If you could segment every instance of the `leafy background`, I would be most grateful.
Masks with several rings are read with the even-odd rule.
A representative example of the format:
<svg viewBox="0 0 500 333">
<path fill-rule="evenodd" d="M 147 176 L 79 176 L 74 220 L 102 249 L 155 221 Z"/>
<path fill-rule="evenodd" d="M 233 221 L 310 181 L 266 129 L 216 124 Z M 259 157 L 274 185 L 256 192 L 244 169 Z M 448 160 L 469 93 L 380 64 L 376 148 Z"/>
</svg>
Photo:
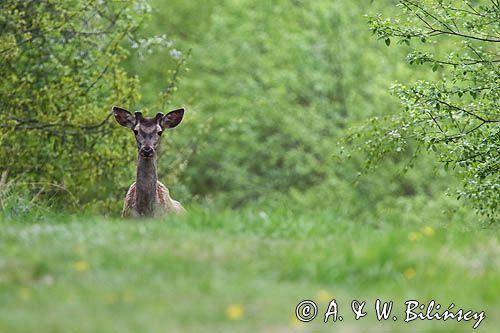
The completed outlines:
<svg viewBox="0 0 500 333">
<path fill-rule="evenodd" d="M 171 132 L 163 141 L 160 157 L 160 177 L 182 202 L 234 207 L 257 203 L 261 205 L 292 201 L 305 208 L 325 206 L 338 210 L 340 201 L 358 215 L 364 212 L 378 214 L 379 205 L 390 205 L 394 197 L 414 205 L 414 197 L 435 195 L 445 202 L 442 192 L 447 188 L 454 189 L 453 174 L 441 172 L 432 159 L 421 157 L 413 171 L 404 174 L 405 167 L 412 162 L 412 148 L 390 152 L 381 169 L 365 177 L 359 176 L 366 171 L 366 156 L 359 152 L 362 143 L 346 146 L 344 138 L 352 134 L 348 129 L 362 125 L 373 116 L 386 117 L 399 111 L 398 101 L 387 94 L 392 81 L 418 77 L 438 77 L 434 72 L 415 70 L 402 61 L 406 50 L 385 47 L 369 34 L 365 13 L 380 10 L 397 12 L 390 2 L 374 3 L 280 2 L 206 2 L 202 5 L 188 2 L 152 3 L 138 2 L 128 5 L 99 6 L 93 2 L 44 2 L 12 6 L 19 19 L 5 20 L 4 55 L 2 98 L 4 102 L 2 120 L 7 128 L 2 135 L 2 170 L 30 197 L 63 209 L 73 208 L 118 213 L 122 196 L 133 179 L 135 154 L 133 139 L 110 119 L 102 124 L 113 104 L 152 114 L 182 105 L 189 109 L 183 126 Z M 34 41 L 9 49 L 9 41 L 30 38 Z M 57 28 L 57 9 L 70 18 Z M 22 36 L 18 32 L 28 30 L 22 24 L 41 34 Z M 36 16 L 37 11 L 44 12 L 47 17 Z M 75 16 L 86 9 L 86 16 Z M 373 141 L 378 135 L 372 129 Z M 97 13 L 102 19 L 93 21 Z"/>
</svg>

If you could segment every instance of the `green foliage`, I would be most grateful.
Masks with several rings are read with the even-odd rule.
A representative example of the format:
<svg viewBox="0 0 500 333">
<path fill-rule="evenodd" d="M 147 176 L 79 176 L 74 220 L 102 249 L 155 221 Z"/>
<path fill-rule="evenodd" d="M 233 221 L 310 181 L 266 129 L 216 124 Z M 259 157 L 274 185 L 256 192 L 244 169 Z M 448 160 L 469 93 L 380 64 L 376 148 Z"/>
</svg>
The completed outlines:
<svg viewBox="0 0 500 333">
<path fill-rule="evenodd" d="M 133 141 L 109 121 L 111 105 L 133 106 L 138 100 L 138 79 L 128 74 L 120 64 L 129 53 L 129 49 L 137 49 L 140 55 L 161 48 L 172 48 L 171 42 L 165 37 L 139 38 L 135 33 L 151 8 L 142 0 L 126 2 L 102 1 L 15 1 L 7 0 L 0 3 L 0 99 L 2 107 L 0 115 L 0 169 L 30 185 L 31 191 L 61 205 L 72 204 L 73 196 L 82 203 L 108 198 L 108 203 L 116 202 L 116 195 L 122 196 L 122 191 L 112 191 L 112 187 L 131 172 L 133 165 Z"/>
<path fill-rule="evenodd" d="M 170 189 L 173 196 L 184 202 L 200 202 L 221 207 L 238 207 L 255 203 L 279 207 L 285 202 L 293 202 L 297 210 L 320 206 L 363 219 L 386 214 L 397 200 L 403 207 L 414 207 L 411 200 L 438 199 L 446 186 L 453 186 L 454 179 L 441 172 L 436 182 L 433 165 L 428 157 L 418 158 L 419 169 L 403 174 L 407 160 L 394 153 L 375 174 L 361 178 L 364 157 L 361 151 L 350 152 L 350 159 L 339 158 L 339 153 L 353 147 L 338 143 L 352 127 L 371 116 L 385 117 L 397 109 L 396 99 L 388 98 L 387 88 L 393 80 L 407 81 L 409 77 L 427 80 L 439 77 L 441 67 L 430 73 L 420 72 L 398 61 L 407 49 L 382 48 L 369 34 L 363 14 L 370 10 L 392 14 L 394 9 L 390 0 L 371 3 L 362 1 L 223 1 L 151 1 L 151 7 L 138 0 L 133 2 L 79 2 L 73 1 L 3 2 L 1 39 L 2 81 L 0 96 L 3 106 L 0 116 L 1 135 L 0 170 L 8 170 L 9 178 L 24 182 L 22 193 L 66 207 L 95 207 L 108 212 L 119 212 L 126 189 L 134 177 L 135 152 L 132 136 L 107 118 L 110 106 L 116 104 L 148 114 L 184 105 L 188 109 L 183 124 L 162 138 L 159 159 L 159 177 Z M 423 56 L 414 52 L 412 63 L 420 63 Z M 161 48 L 168 52 L 152 52 Z M 420 50 L 428 58 L 430 52 Z M 448 201 L 439 201 L 446 208 Z"/>
<path fill-rule="evenodd" d="M 301 193 L 324 185 L 322 192 L 332 199 L 348 195 L 340 193 L 331 184 L 356 192 L 352 185 L 361 166 L 359 161 L 341 161 L 335 155 L 345 128 L 383 110 L 393 109 L 396 104 L 385 96 L 390 79 L 405 78 L 409 71 L 401 66 L 395 71 L 389 54 L 371 40 L 362 16 L 370 4 L 323 1 L 308 2 L 228 1 L 221 6 L 209 1 L 194 7 L 185 2 L 166 3 L 158 1 L 152 3 L 159 16 L 147 26 L 146 31 L 157 34 L 178 30 L 175 43 L 183 49 L 193 49 L 188 72 L 184 74 L 180 89 L 173 99 L 173 106 L 188 103 L 188 110 L 183 127 L 176 130 L 165 146 L 167 151 L 162 158 L 160 171 L 175 193 L 202 198 L 215 198 L 221 205 L 240 206 L 254 200 L 263 201 L 281 192 L 285 197 L 292 193 Z M 166 61 L 161 56 L 151 56 L 144 65 L 129 62 L 131 70 L 147 83 L 142 92 L 145 100 L 154 100 L 155 92 L 151 87 L 157 86 L 164 80 L 161 74 L 154 71 Z M 177 155 L 186 157 L 186 166 L 180 172 L 173 167 Z M 171 173 L 176 173 L 176 179 L 171 179 Z M 178 17 L 184 17 L 180 26 Z"/>
<path fill-rule="evenodd" d="M 393 19 L 385 19 L 379 15 L 370 17 L 370 25 L 373 32 L 389 46 L 391 38 L 401 44 L 413 46 L 407 57 L 408 64 L 424 66 L 439 75 L 435 80 L 419 80 L 409 85 L 395 83 L 392 88 L 393 95 L 398 96 L 404 109 L 394 117 L 374 121 L 363 129 L 363 138 L 369 138 L 365 145 L 365 150 L 370 156 L 370 163 L 379 159 L 388 152 L 407 150 L 410 142 L 416 142 L 421 147 L 435 152 L 446 169 L 452 169 L 463 179 L 464 187 L 458 194 L 471 200 L 479 211 L 493 219 L 497 218 L 500 199 L 500 175 L 499 171 L 500 155 L 500 55 L 498 47 L 500 42 L 500 3 L 496 1 L 477 2 L 437 1 L 417 2 L 419 1 L 398 1 L 403 16 Z"/>
</svg>

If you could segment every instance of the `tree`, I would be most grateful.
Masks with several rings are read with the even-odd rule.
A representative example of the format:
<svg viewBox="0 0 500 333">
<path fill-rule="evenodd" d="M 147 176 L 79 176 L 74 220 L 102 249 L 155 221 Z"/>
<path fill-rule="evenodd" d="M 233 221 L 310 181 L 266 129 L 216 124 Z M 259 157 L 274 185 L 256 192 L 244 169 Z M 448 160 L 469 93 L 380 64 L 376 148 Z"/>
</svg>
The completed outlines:
<svg viewBox="0 0 500 333">
<path fill-rule="evenodd" d="M 139 98 L 137 77 L 130 77 L 121 65 L 131 49 L 147 53 L 158 47 L 170 49 L 170 54 L 178 55 L 165 35 L 148 38 L 138 38 L 136 31 L 151 9 L 143 0 L 125 1 L 92 1 L 53 0 L 27 1 L 5 0 L 0 3 L 0 100 L 1 104 L 0 123 L 0 170 L 8 172 L 10 176 L 29 184 L 32 191 L 47 197 L 56 197 L 59 202 L 68 203 L 88 202 L 94 199 L 110 198 L 110 190 L 133 166 L 133 143 L 108 121 L 112 105 L 117 104 L 126 107 L 133 107 Z"/>
<path fill-rule="evenodd" d="M 365 138 L 364 149 L 369 155 L 370 165 L 389 152 L 408 149 L 410 142 L 417 142 L 417 152 L 422 147 L 435 152 L 444 167 L 452 169 L 463 179 L 464 186 L 457 194 L 468 198 L 481 213 L 493 219 L 497 218 L 500 199 L 500 179 L 499 175 L 500 149 L 500 6 L 499 0 L 483 1 L 449 1 L 439 0 L 425 1 L 401 0 L 398 5 L 403 15 L 396 18 L 384 18 L 380 15 L 370 16 L 369 21 L 371 30 L 388 46 L 394 41 L 411 49 L 406 60 L 411 64 L 429 67 L 431 80 L 419 80 L 409 85 L 395 83 L 390 90 L 400 99 L 403 109 L 395 115 L 381 119 L 375 119 L 367 125 L 360 136 Z"/>
</svg>

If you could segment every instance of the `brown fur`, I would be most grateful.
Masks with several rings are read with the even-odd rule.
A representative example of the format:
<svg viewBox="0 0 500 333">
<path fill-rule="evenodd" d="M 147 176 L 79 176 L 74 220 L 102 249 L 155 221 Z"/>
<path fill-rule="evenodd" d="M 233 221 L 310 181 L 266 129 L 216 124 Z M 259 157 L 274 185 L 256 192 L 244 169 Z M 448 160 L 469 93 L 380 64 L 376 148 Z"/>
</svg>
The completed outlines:
<svg viewBox="0 0 500 333">
<path fill-rule="evenodd" d="M 157 181 L 156 192 L 156 204 L 160 211 L 168 213 L 181 213 L 186 211 L 184 209 L 178 201 L 174 200 L 170 197 L 168 189 L 161 182 Z M 138 216 L 140 215 L 137 210 L 136 201 L 136 183 L 134 182 L 130 187 L 125 198 L 123 211 L 122 214 L 125 217 Z"/>
</svg>

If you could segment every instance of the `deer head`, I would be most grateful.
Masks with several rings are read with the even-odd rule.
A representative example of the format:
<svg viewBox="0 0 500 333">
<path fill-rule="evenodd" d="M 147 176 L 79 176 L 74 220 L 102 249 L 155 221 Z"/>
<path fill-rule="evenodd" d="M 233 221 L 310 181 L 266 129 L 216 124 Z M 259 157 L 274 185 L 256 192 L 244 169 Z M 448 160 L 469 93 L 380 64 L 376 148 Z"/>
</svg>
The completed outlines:
<svg viewBox="0 0 500 333">
<path fill-rule="evenodd" d="M 153 118 L 144 118 L 141 112 L 135 112 L 134 116 L 128 111 L 115 105 L 113 108 L 113 113 L 116 120 L 121 126 L 132 129 L 136 139 L 139 154 L 142 158 L 151 159 L 156 157 L 156 149 L 163 131 L 165 129 L 174 128 L 182 121 L 184 113 L 184 107 L 170 112 L 165 115 L 160 112 Z"/>
</svg>

